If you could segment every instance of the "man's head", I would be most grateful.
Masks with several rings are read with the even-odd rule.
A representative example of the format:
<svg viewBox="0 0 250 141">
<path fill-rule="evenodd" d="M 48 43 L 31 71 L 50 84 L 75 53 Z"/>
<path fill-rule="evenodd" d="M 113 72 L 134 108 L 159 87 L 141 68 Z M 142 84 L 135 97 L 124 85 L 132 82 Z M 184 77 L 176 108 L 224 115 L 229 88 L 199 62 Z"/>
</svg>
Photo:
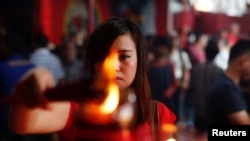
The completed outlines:
<svg viewBox="0 0 250 141">
<path fill-rule="evenodd" d="M 37 34 L 35 38 L 35 42 L 37 47 L 47 47 L 49 40 L 48 42 L 48 38 L 44 33 L 41 32 L 37 33 Z"/>
<path fill-rule="evenodd" d="M 206 46 L 205 50 L 207 61 L 213 61 L 218 53 L 219 51 L 218 45 L 216 41 L 214 39 L 210 39 L 208 42 L 207 46 Z"/>
<path fill-rule="evenodd" d="M 158 58 L 165 57 L 171 50 L 172 44 L 169 38 L 165 36 L 156 36 L 154 39 L 153 45 L 154 49 L 155 57 Z"/>
<path fill-rule="evenodd" d="M 250 40 L 241 39 L 231 48 L 229 58 L 229 66 L 232 65 L 234 66 L 232 67 L 230 68 L 232 69 L 237 69 L 241 78 L 246 79 L 250 79 Z"/>
</svg>

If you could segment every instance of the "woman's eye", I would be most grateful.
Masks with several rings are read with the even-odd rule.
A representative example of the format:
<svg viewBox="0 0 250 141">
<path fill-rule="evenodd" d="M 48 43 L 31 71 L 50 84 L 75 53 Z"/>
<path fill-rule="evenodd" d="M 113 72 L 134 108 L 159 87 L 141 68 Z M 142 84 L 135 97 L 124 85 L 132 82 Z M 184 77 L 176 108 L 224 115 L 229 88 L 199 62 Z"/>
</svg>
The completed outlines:
<svg viewBox="0 0 250 141">
<path fill-rule="evenodd" d="M 126 55 L 120 55 L 120 57 L 118 57 L 122 60 L 125 60 L 131 57 L 132 56 Z"/>
</svg>

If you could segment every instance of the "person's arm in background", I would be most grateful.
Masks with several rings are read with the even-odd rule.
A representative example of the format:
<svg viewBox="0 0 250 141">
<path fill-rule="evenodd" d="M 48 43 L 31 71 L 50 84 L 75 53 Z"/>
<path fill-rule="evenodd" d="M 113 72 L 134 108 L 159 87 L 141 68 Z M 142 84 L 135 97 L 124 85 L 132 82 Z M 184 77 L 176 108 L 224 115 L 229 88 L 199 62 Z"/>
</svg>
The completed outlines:
<svg viewBox="0 0 250 141">
<path fill-rule="evenodd" d="M 169 62 L 168 64 L 170 68 L 171 72 L 170 76 L 171 76 L 172 83 L 171 84 L 167 89 L 165 92 L 165 96 L 169 98 L 170 97 L 174 94 L 177 88 L 177 81 L 174 74 L 174 69 L 173 64 Z"/>
<path fill-rule="evenodd" d="M 228 117 L 232 124 L 241 125 L 250 125 L 250 119 L 249 115 L 246 110 L 242 110 L 231 114 L 228 114 Z"/>
<path fill-rule="evenodd" d="M 191 70 L 185 69 L 183 73 L 183 78 L 180 84 L 180 87 L 182 91 L 181 95 L 182 99 L 185 99 L 187 97 L 187 93 L 190 92 L 191 82 L 190 78 L 191 80 Z"/>
<path fill-rule="evenodd" d="M 53 78 L 50 72 L 43 68 L 35 68 L 30 71 L 24 75 L 20 81 L 16 86 L 13 93 L 15 100 L 11 105 L 10 112 L 10 116 L 9 120 L 10 128 L 15 132 L 21 134 L 29 134 L 36 133 L 41 134 L 54 132 L 62 130 L 66 124 L 68 118 L 70 107 L 70 102 L 49 102 L 41 103 L 41 101 L 46 101 L 43 96 L 43 92 L 52 87 L 53 87 Z"/>
<path fill-rule="evenodd" d="M 191 70 L 192 66 L 191 61 L 189 57 L 187 52 L 183 51 L 181 51 L 181 54 L 183 66 L 183 75 L 182 80 L 180 86 L 184 93 L 183 92 L 183 97 L 185 97 L 186 93 L 186 92 L 188 89 L 190 85 L 191 74 Z"/>
</svg>

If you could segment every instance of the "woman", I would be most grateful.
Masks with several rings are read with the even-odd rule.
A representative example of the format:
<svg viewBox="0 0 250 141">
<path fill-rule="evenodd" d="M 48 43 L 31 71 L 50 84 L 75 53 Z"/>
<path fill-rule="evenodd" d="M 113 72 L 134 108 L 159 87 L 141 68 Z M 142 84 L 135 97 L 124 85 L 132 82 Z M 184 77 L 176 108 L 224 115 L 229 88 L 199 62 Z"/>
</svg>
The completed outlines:
<svg viewBox="0 0 250 141">
<path fill-rule="evenodd" d="M 85 67 L 86 71 L 96 74 L 100 73 L 100 67 L 104 60 L 111 50 L 115 50 L 118 54 L 115 67 L 116 74 L 116 82 L 119 87 L 121 94 L 129 88 L 133 89 L 137 97 L 135 109 L 137 115 L 135 121 L 135 127 L 132 132 L 133 138 L 137 141 L 144 140 L 147 138 L 151 137 L 151 127 L 150 116 L 152 115 L 151 106 L 150 93 L 145 66 L 146 64 L 146 57 L 145 59 L 146 51 L 143 45 L 144 39 L 140 30 L 135 24 L 125 19 L 113 18 L 99 25 L 93 32 L 88 41 L 88 45 L 86 50 Z M 19 84 L 18 84 L 14 93 L 19 101 L 13 104 L 10 121 L 12 129 L 17 132 L 22 134 L 31 133 L 38 133 L 59 132 L 63 140 L 76 140 L 76 126 L 72 125 L 73 115 L 78 103 L 74 102 L 49 102 L 41 105 L 47 108 L 42 108 L 39 102 L 35 108 L 28 108 L 27 105 L 28 101 L 25 99 L 17 95 L 25 95 L 34 96 L 37 92 L 41 98 L 44 91 L 52 87 L 52 75 L 46 70 L 41 68 L 37 68 L 25 75 Z M 162 103 L 158 103 L 159 120 L 161 124 L 166 123 L 174 123 L 176 116 L 166 107 Z M 34 86 L 33 93 L 26 87 L 29 83 Z"/>
</svg>

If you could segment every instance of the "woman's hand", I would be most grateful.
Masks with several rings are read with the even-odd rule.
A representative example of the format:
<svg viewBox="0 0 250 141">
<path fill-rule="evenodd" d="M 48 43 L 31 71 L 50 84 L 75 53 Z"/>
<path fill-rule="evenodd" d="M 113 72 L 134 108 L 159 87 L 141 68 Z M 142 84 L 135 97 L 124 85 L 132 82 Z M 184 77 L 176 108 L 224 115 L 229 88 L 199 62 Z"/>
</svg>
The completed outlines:
<svg viewBox="0 0 250 141">
<path fill-rule="evenodd" d="M 40 106 L 44 108 L 48 108 L 46 106 L 47 104 L 46 99 L 43 95 L 44 92 L 48 89 L 53 87 L 53 78 L 51 73 L 47 70 L 44 68 L 38 67 L 31 70 L 24 75 L 16 85 L 13 93 L 14 99 L 16 103 L 19 103 L 26 106 L 30 108 L 33 108 L 37 106 Z"/>
</svg>

